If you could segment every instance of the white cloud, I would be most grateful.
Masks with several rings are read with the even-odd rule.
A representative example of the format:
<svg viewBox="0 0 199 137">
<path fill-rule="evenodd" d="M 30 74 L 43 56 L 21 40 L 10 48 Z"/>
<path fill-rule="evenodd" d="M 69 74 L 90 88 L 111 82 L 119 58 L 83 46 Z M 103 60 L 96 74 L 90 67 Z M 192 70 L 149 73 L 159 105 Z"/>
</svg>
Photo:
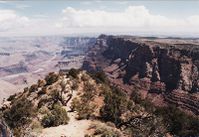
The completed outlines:
<svg viewBox="0 0 199 137">
<path fill-rule="evenodd" d="M 51 20 L 46 16 L 41 15 L 32 17 L 23 16 L 13 10 L 0 10 L 0 36 L 18 36 L 44 35 L 56 34 L 59 33 L 60 30 L 55 27 L 55 21 L 53 20 Z M 54 18 L 53 18 L 53 19 L 57 20 Z"/>
<path fill-rule="evenodd" d="M 150 12 L 146 7 L 142 6 L 130 6 L 120 12 L 112 11 L 107 11 L 103 9 L 95 10 L 84 10 L 76 9 L 69 7 L 63 9 L 57 17 L 53 17 L 44 15 L 36 15 L 29 17 L 23 16 L 13 10 L 0 10 L 0 36 L 9 35 L 48 35 L 61 34 L 84 33 L 130 33 L 135 35 L 140 33 L 145 34 L 153 35 L 158 34 L 163 34 L 172 35 L 170 34 L 179 35 L 192 35 L 199 34 L 199 15 L 194 15 L 186 18 L 176 19 L 171 18 L 164 16 L 150 13 Z"/>
<path fill-rule="evenodd" d="M 199 25 L 199 15 L 192 15 L 194 16 L 190 16 L 187 20 L 191 25 L 196 26 L 198 27 Z"/>
<path fill-rule="evenodd" d="M 89 10 L 77 10 L 73 8 L 69 7 L 63 10 L 64 15 L 63 19 L 63 23 L 67 26 L 72 27 L 141 27 L 164 26 L 171 25 L 176 22 L 175 21 L 159 15 L 154 15 L 150 14 L 148 10 L 143 6 L 130 6 L 122 12 L 109 12 L 101 10 L 93 10 L 95 11 Z"/>
<path fill-rule="evenodd" d="M 0 10 L 0 32 L 2 32 L 3 30 L 3 32 L 7 31 L 12 30 L 14 31 L 15 29 L 22 28 L 26 26 L 28 24 L 29 20 L 27 17 L 23 16 L 21 16 L 17 15 L 15 11 L 11 10 Z"/>
<path fill-rule="evenodd" d="M 68 27 L 81 28 L 96 28 L 96 32 L 101 30 L 101 28 L 105 28 L 113 30 L 122 31 L 126 29 L 132 32 L 137 31 L 141 31 L 162 32 L 169 32 L 173 33 L 178 32 L 187 32 L 185 31 L 191 32 L 191 31 L 195 32 L 199 32 L 199 30 L 194 26 L 199 26 L 199 15 L 193 16 L 187 18 L 181 19 L 175 19 L 169 18 L 164 16 L 151 14 L 147 8 L 143 6 L 130 6 L 121 12 L 110 12 L 102 10 L 80 10 L 69 7 L 68 7 L 62 11 L 63 13 L 62 23 L 59 23 L 59 27 L 62 26 L 66 28 Z"/>
</svg>

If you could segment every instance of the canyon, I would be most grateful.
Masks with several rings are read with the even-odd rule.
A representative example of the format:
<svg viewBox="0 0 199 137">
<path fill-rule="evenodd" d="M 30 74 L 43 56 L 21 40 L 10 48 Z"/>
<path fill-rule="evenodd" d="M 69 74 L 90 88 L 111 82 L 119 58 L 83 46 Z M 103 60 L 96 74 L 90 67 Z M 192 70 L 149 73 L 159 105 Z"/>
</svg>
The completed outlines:
<svg viewBox="0 0 199 137">
<path fill-rule="evenodd" d="M 141 96 L 142 98 L 146 98 L 152 101 L 155 105 L 159 106 L 163 106 L 167 104 L 174 104 L 178 106 L 183 109 L 193 113 L 198 116 L 199 112 L 199 39 L 167 38 L 145 37 L 121 36 L 113 36 L 101 35 L 97 40 L 96 44 L 91 47 L 87 55 L 83 64 L 83 68 L 91 72 L 94 71 L 104 71 L 108 76 L 110 80 L 115 85 L 123 89 L 130 95 L 131 95 L 133 91 L 137 91 Z"/>
<path fill-rule="evenodd" d="M 8 43 L 13 41 L 5 39 L 6 46 L 1 46 L 1 65 L 0 69 L 1 97 L 2 103 L 0 115 L 1 119 L 0 126 L 2 136 L 8 136 L 13 134 L 16 136 L 75 136 L 79 137 L 83 135 L 88 136 L 116 136 L 120 137 L 143 136 L 190 136 L 199 134 L 198 124 L 199 104 L 199 39 L 142 37 L 130 36 L 115 36 L 101 35 L 97 38 L 87 37 L 42 37 L 23 39 L 25 38 L 17 39 L 11 47 Z M 15 48 L 13 48 L 20 43 L 26 44 Z M 29 42 L 29 49 L 25 46 Z M 7 100 L 3 99 L 9 97 Z"/>
<path fill-rule="evenodd" d="M 90 37 L 76 37 L 54 36 L 40 36 L 36 37 L 10 37 L 0 38 L 0 84 L 1 88 L 0 91 L 1 95 L 0 98 L 0 102 L 2 102 L 4 98 L 8 98 L 12 94 L 19 92 L 24 88 L 33 84 L 39 79 L 41 79 L 50 72 L 56 72 L 63 69 L 80 68 L 83 62 L 84 54 L 89 46 L 95 44 L 95 38 Z"/>
</svg>

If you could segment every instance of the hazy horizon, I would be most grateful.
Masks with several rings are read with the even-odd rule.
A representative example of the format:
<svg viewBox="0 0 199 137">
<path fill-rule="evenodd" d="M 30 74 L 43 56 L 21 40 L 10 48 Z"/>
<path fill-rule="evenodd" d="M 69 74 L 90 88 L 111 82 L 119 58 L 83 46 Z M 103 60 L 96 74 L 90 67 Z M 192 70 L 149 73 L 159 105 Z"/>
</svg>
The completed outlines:
<svg viewBox="0 0 199 137">
<path fill-rule="evenodd" d="M 9 36 L 35 36 L 58 35 L 65 35 L 69 36 L 74 35 L 84 35 L 88 36 L 90 35 L 109 34 L 145 36 L 162 36 L 185 37 L 199 37 L 199 27 L 198 29 L 199 21 L 199 1 L 132 1 L 128 0 L 120 1 L 99 0 L 89 1 L 84 0 L 82 1 L 78 0 L 72 1 L 73 0 L 61 1 L 50 1 L 0 1 L 0 37 Z"/>
</svg>

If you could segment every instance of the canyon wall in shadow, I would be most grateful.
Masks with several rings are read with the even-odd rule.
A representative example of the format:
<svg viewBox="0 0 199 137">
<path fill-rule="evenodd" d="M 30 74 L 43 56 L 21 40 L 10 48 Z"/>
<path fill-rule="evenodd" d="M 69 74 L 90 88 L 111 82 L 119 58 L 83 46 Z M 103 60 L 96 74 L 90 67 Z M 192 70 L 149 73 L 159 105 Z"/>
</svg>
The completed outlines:
<svg viewBox="0 0 199 137">
<path fill-rule="evenodd" d="M 88 54 L 85 60 L 82 68 L 91 71 L 98 71 L 102 70 L 105 71 L 113 83 L 122 87 L 125 87 L 129 95 L 134 89 L 139 89 L 140 93 L 141 94 L 145 93 L 145 97 L 148 97 L 157 105 L 168 103 L 173 103 L 197 114 L 199 113 L 199 97 L 198 99 L 199 91 L 199 45 L 197 39 L 186 39 L 158 38 L 150 37 L 146 38 L 142 37 L 122 36 L 111 36 L 101 35 L 98 39 L 95 45 L 90 49 Z"/>
</svg>

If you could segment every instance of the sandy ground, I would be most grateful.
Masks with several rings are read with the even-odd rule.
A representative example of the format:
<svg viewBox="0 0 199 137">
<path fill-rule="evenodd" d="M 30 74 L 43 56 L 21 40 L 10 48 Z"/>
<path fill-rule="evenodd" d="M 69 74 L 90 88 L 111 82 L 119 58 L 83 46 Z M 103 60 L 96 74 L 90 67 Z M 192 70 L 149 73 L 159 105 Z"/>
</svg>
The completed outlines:
<svg viewBox="0 0 199 137">
<path fill-rule="evenodd" d="M 56 127 L 52 127 L 43 129 L 42 134 L 38 137 L 62 137 L 60 136 L 66 137 L 64 136 L 69 137 L 84 137 L 84 136 L 92 121 L 90 120 L 76 120 L 75 117 L 76 114 L 74 113 L 68 113 L 68 114 L 70 118 L 70 120 L 68 124 L 67 125 L 63 125 Z"/>
</svg>

